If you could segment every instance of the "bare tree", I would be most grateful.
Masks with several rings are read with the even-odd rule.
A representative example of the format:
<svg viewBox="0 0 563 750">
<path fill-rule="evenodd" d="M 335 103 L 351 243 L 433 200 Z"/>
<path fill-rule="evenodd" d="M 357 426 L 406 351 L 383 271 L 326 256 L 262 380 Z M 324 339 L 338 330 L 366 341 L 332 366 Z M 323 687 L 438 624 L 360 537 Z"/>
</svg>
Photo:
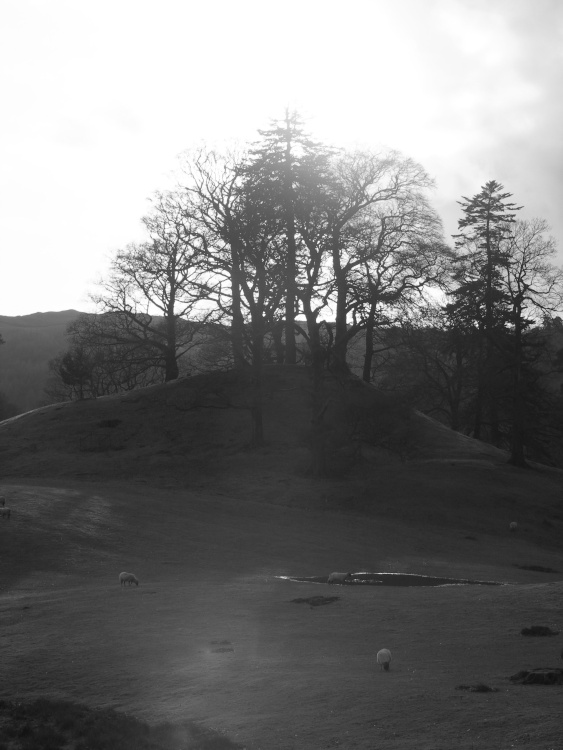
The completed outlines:
<svg viewBox="0 0 563 750">
<path fill-rule="evenodd" d="M 349 228 L 349 249 L 350 267 L 348 287 L 346 346 L 360 331 L 365 330 L 365 349 L 363 379 L 369 382 L 373 352 L 374 332 L 377 326 L 392 326 L 407 318 L 417 308 L 429 306 L 427 292 L 443 285 L 451 253 L 443 241 L 441 220 L 422 195 L 414 194 L 392 199 L 384 205 L 374 205 Z"/>
<path fill-rule="evenodd" d="M 335 294 L 335 308 L 336 316 L 334 354 L 334 366 L 336 370 L 347 371 L 346 354 L 348 344 L 355 333 L 348 328 L 349 315 L 358 306 L 351 299 L 351 286 L 357 282 L 358 269 L 368 269 L 370 259 L 375 270 L 381 251 L 406 269 L 410 265 L 399 261 L 401 254 L 406 258 L 418 230 L 419 236 L 417 240 L 419 247 L 430 248 L 441 235 L 440 221 L 430 208 L 423 193 L 433 185 L 432 180 L 419 164 L 392 151 L 384 153 L 356 151 L 342 153 L 335 161 L 333 199 L 327 211 L 327 235 Z M 427 226 L 432 225 L 433 243 L 424 243 L 423 218 L 424 213 Z M 412 266 L 411 279 L 417 273 Z M 437 252 L 429 253 L 435 261 Z M 406 285 L 407 274 L 402 274 Z M 372 278 L 372 291 L 376 288 Z"/>
<path fill-rule="evenodd" d="M 213 153 L 200 152 L 187 159 L 184 165 L 186 180 L 178 196 L 184 211 L 197 221 L 206 237 L 205 272 L 208 278 L 207 295 L 231 321 L 234 360 L 236 368 L 249 372 L 252 388 L 252 443 L 261 444 L 264 439 L 261 402 L 261 389 L 265 339 L 275 331 L 279 321 L 284 299 L 285 261 L 285 247 L 282 237 L 282 218 L 249 181 L 244 160 L 232 155 L 223 158 Z"/>
<path fill-rule="evenodd" d="M 563 308 L 563 268 L 554 266 L 551 262 L 556 254 L 556 244 L 554 239 L 546 235 L 549 230 L 547 223 L 539 218 L 528 221 L 516 221 L 509 236 L 502 241 L 507 260 L 504 270 L 504 283 L 510 310 L 511 335 L 504 341 L 512 378 L 511 463 L 525 467 L 525 447 L 527 427 L 527 387 L 526 369 L 537 356 L 529 350 L 537 350 L 537 335 L 525 336 L 528 328 L 541 320 L 545 321 Z"/>
<path fill-rule="evenodd" d="M 166 381 L 176 379 L 179 373 L 178 360 L 191 348 L 199 343 L 197 334 L 215 318 L 215 311 L 204 304 L 206 286 L 201 277 L 201 258 L 205 248 L 205 239 L 187 219 L 169 194 L 156 194 L 153 212 L 143 220 L 151 239 L 148 243 L 133 244 L 118 252 L 112 264 L 110 275 L 102 284 L 103 292 L 93 297 L 101 313 L 112 313 L 113 326 L 100 329 L 99 335 L 109 343 L 137 345 L 157 357 Z"/>
</svg>

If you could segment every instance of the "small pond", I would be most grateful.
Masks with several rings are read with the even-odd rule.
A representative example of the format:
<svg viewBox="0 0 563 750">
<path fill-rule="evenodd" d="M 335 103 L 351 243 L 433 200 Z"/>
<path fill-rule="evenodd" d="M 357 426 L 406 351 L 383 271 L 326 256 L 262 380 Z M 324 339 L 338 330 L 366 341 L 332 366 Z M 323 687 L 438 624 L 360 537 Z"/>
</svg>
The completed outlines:
<svg viewBox="0 0 563 750">
<path fill-rule="evenodd" d="M 359 572 L 353 573 L 343 584 L 330 584 L 352 586 L 356 585 L 381 586 L 400 586 L 404 587 L 421 586 L 431 586 L 429 587 L 460 585 L 503 585 L 499 582 L 439 577 L 406 573 L 381 573 Z M 324 584 L 328 584 L 328 576 L 277 576 L 277 578 L 297 582 Z"/>
</svg>

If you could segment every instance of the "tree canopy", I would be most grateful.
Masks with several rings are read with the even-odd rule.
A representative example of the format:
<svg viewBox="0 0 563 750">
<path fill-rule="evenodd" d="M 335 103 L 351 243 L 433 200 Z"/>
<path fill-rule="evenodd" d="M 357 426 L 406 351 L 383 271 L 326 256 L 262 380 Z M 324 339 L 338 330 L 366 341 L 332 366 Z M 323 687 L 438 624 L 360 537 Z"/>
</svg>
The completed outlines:
<svg viewBox="0 0 563 750">
<path fill-rule="evenodd" d="M 554 248 L 542 221 L 518 222 L 519 207 L 500 183 L 491 179 L 472 197 L 463 196 L 454 248 L 445 241 L 441 221 L 431 202 L 432 180 L 421 164 L 391 149 L 340 149 L 311 140 L 298 113 L 287 112 L 244 150 L 219 152 L 204 147 L 185 153 L 175 189 L 155 194 L 149 214 L 143 220 L 148 239 L 118 251 L 97 299 L 100 316 L 83 319 L 71 332 L 74 347 L 57 364 L 62 380 L 80 388 L 85 369 L 102 366 L 125 387 L 160 372 L 164 381 L 179 377 L 181 358 L 204 341 L 216 340 L 222 363 L 247 373 L 252 393 L 253 443 L 263 442 L 261 378 L 264 362 L 312 365 L 314 425 L 322 421 L 321 374 L 326 368 L 337 374 L 350 373 L 351 364 L 368 383 L 407 357 L 429 384 L 425 404 L 451 416 L 452 426 L 498 444 L 511 442 L 514 462 L 523 462 L 527 416 L 524 392 L 531 387 L 538 323 L 561 309 L 561 272 L 551 264 Z M 447 303 L 441 306 L 435 300 L 447 290 Z M 433 392 L 441 405 L 437 408 L 427 396 Z"/>
</svg>

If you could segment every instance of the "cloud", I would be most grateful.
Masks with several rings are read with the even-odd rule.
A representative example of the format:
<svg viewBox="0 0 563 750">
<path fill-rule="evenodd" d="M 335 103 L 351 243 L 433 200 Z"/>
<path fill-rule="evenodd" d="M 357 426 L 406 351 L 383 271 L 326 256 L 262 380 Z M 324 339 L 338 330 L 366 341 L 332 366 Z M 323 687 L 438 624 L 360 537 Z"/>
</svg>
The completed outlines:
<svg viewBox="0 0 563 750">
<path fill-rule="evenodd" d="M 166 174 L 175 167 L 175 155 L 200 141 L 251 140 L 289 105 L 303 112 L 315 137 L 337 144 L 387 145 L 419 160 L 438 181 L 435 202 L 450 234 L 456 230 L 461 195 L 474 195 L 488 179 L 498 179 L 530 215 L 548 219 L 563 247 L 563 139 L 563 4 L 558 0 L 354 0 L 288 0 L 283 5 L 247 0 L 203 4 L 181 0 L 99 0 L 94 5 L 67 0 L 4 0 L 0 30 L 0 84 L 4 138 L 0 143 L 0 230 L 4 243 L 13 250 L 11 274 L 21 275 L 28 260 L 46 251 L 72 264 L 76 285 L 86 285 L 96 261 L 130 240 L 135 240 L 148 195 L 166 184 Z M 70 285 L 51 280 L 52 308 L 77 306 L 64 299 Z M 4 314 L 21 302 L 3 297 Z"/>
</svg>

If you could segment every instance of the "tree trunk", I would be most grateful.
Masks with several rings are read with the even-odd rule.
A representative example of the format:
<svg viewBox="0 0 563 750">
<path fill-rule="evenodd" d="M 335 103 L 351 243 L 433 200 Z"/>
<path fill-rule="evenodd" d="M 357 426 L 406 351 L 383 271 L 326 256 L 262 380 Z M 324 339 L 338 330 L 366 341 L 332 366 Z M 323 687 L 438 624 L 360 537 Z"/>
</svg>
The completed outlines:
<svg viewBox="0 0 563 750">
<path fill-rule="evenodd" d="M 528 466 L 524 455 L 525 405 L 523 396 L 522 377 L 522 332 L 518 322 L 515 327 L 514 346 L 514 356 L 512 386 L 512 402 L 513 406 L 511 444 L 511 455 L 509 461 L 513 465 L 524 468 Z"/>
<path fill-rule="evenodd" d="M 366 325 L 365 340 L 365 349 L 363 370 L 362 379 L 367 383 L 371 383 L 371 372 L 374 350 L 373 340 L 375 311 L 375 306 L 371 305 Z"/>
<path fill-rule="evenodd" d="M 233 242 L 231 244 L 231 277 L 232 311 L 231 338 L 234 365 L 235 369 L 240 370 L 244 369 L 247 365 L 244 353 L 244 319 L 242 314 L 240 284 L 240 269 L 237 250 Z"/>
<path fill-rule="evenodd" d="M 251 445 L 256 448 L 264 444 L 264 439 L 262 397 L 263 361 L 264 338 L 263 319 L 260 316 L 252 321 L 253 330 L 252 343 L 252 364 L 250 372 L 251 382 L 251 420 L 252 424 Z"/>
<path fill-rule="evenodd" d="M 179 375 L 179 369 L 176 357 L 175 349 L 172 349 L 168 346 L 167 346 L 164 353 L 165 371 L 165 381 L 168 382 L 177 379 Z"/>
<path fill-rule="evenodd" d="M 176 319 L 174 313 L 174 298 L 172 295 L 166 318 L 166 344 L 164 353 L 165 369 L 165 381 L 168 382 L 177 379 L 179 374 L 179 369 L 176 357 Z"/>
<path fill-rule="evenodd" d="M 288 220 L 288 251 L 286 271 L 286 285 L 287 289 L 286 294 L 285 319 L 285 360 L 287 364 L 296 364 L 297 358 L 297 353 L 295 331 L 295 317 L 296 295 L 295 287 L 296 265 L 296 258 L 295 233 L 293 215 L 292 212 Z"/>
<path fill-rule="evenodd" d="M 338 373 L 348 373 L 349 371 L 346 360 L 347 348 L 347 326 L 346 313 L 348 289 L 346 271 L 341 267 L 340 260 L 340 233 L 336 230 L 333 235 L 332 240 L 332 247 L 333 269 L 337 292 L 335 330 L 335 340 L 333 354 L 333 362 L 332 369 Z"/>
<path fill-rule="evenodd" d="M 272 329 L 272 336 L 274 347 L 276 362 L 278 364 L 283 364 L 285 359 L 285 350 L 283 340 L 284 321 L 280 321 L 275 323 Z"/>
<path fill-rule="evenodd" d="M 324 354 L 320 337 L 320 326 L 315 316 L 311 316 L 307 320 L 309 340 L 314 387 L 315 391 L 319 388 L 321 380 L 324 360 Z"/>
<path fill-rule="evenodd" d="M 456 366 L 453 376 L 452 375 L 448 389 L 449 394 L 450 418 L 451 428 L 455 431 L 459 431 L 461 426 L 460 413 L 460 408 L 463 389 L 463 381 L 461 373 L 463 372 L 463 356 L 459 349 L 455 352 Z"/>
<path fill-rule="evenodd" d="M 252 394 L 251 417 L 252 422 L 251 443 L 252 447 L 261 447 L 264 443 L 263 415 L 262 402 L 262 373 L 253 368 L 252 379 Z"/>
<path fill-rule="evenodd" d="M 481 439 L 481 433 L 483 414 L 483 388 L 484 378 L 483 371 L 484 367 L 483 358 L 483 339 L 481 334 L 478 342 L 477 357 L 477 373 L 476 394 L 474 416 L 474 420 L 473 437 L 478 440 Z"/>
</svg>

